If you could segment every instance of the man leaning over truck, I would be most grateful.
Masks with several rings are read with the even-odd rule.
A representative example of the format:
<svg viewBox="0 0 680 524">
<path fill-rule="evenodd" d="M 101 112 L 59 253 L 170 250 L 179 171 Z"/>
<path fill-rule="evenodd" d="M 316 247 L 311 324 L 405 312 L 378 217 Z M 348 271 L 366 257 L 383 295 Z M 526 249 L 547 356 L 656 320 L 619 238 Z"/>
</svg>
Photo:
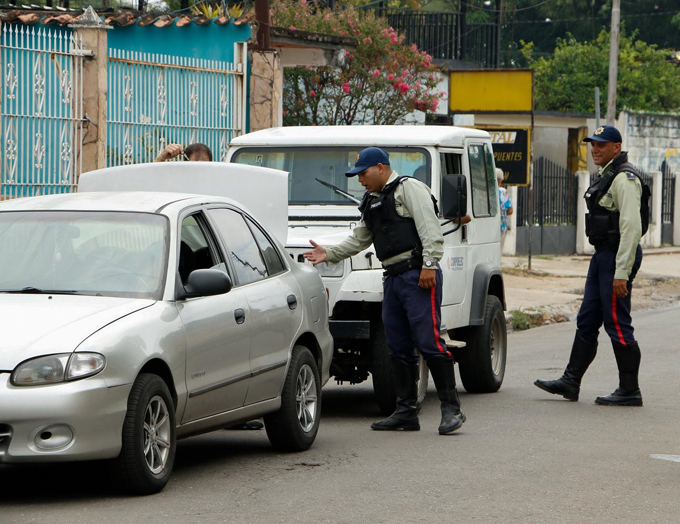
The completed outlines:
<svg viewBox="0 0 680 524">
<path fill-rule="evenodd" d="M 359 253 L 373 244 L 384 269 L 382 315 L 391 361 L 397 396 L 396 410 L 389 418 L 372 424 L 371 429 L 389 431 L 418 431 L 420 427 L 417 411 L 417 388 L 418 358 L 413 349 L 418 349 L 426 360 L 434 380 L 441 406 L 442 416 L 438 434 L 448 434 L 460 428 L 467 418 L 460 408 L 460 401 L 456 390 L 453 360 L 440 334 L 442 287 L 442 272 L 438 263 L 443 254 L 443 238 L 434 200 L 427 185 L 411 177 L 401 176 L 391 169 L 388 153 L 378 147 L 370 147 L 359 152 L 354 168 L 346 173 L 347 177 L 358 176 L 366 191 L 360 206 L 361 220 L 347 239 L 335 246 L 323 247 L 310 240 L 314 250 L 303 253 L 305 258 L 316 264 L 326 262 L 335 263 Z"/>
</svg>

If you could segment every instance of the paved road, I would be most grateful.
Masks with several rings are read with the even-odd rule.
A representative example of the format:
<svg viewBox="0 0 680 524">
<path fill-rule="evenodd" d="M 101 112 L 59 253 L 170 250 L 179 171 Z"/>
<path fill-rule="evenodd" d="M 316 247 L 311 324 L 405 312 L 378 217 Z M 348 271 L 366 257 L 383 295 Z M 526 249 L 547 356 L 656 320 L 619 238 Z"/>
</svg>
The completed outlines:
<svg viewBox="0 0 680 524">
<path fill-rule="evenodd" d="M 637 333 L 643 353 L 642 384 L 645 408 L 607 408 L 592 404 L 596 395 L 609 393 L 616 386 L 614 358 L 608 344 L 603 343 L 598 357 L 584 380 L 581 402 L 571 403 L 543 393 L 531 384 L 535 378 L 557 377 L 564 365 L 575 327 L 573 323 L 558 324 L 510 335 L 510 357 L 505 382 L 499 394 L 461 396 L 469 420 L 459 433 L 449 436 L 437 436 L 438 407 L 432 387 L 421 414 L 422 431 L 415 433 L 377 433 L 368 428 L 377 415 L 368 385 L 338 387 L 331 385 L 324 390 L 324 416 L 319 436 L 311 451 L 293 455 L 273 453 L 263 431 L 244 432 L 224 431 L 183 441 L 179 447 L 177 468 L 166 490 L 154 497 L 134 498 L 111 496 L 97 465 L 18 467 L 0 466 L 0 523 L 166 523 L 349 523 L 598 523 L 677 523 L 680 510 L 680 462 L 654 459 L 651 455 L 680 455 L 680 393 L 678 343 L 680 339 L 680 309 L 640 313 L 637 317 Z"/>
</svg>

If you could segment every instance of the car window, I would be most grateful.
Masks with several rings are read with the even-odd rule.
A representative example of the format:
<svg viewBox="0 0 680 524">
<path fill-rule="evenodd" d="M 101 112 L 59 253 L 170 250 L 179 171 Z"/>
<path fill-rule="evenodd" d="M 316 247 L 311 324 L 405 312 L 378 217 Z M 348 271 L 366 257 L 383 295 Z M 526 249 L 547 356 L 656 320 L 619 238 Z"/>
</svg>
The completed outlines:
<svg viewBox="0 0 680 524">
<path fill-rule="evenodd" d="M 484 145 L 480 144 L 469 145 L 468 151 L 472 191 L 472 205 L 474 216 L 479 217 L 489 216 L 493 214 L 494 209 L 490 204 L 490 196 L 495 188 L 494 184 L 489 184 L 489 178 L 487 164 L 487 156 L 485 153 Z M 493 162 L 490 169 L 493 171 Z M 494 193 L 494 199 L 496 198 Z"/>
<path fill-rule="evenodd" d="M 269 277 L 269 272 L 254 236 L 241 214 L 233 210 L 216 208 L 208 211 L 209 216 L 213 219 L 226 245 L 227 252 L 235 271 L 238 284 L 247 284 Z"/>
<path fill-rule="evenodd" d="M 226 267 L 218 260 L 212 249 L 205 231 L 207 228 L 199 212 L 188 216 L 182 219 L 178 269 L 183 284 L 186 284 L 189 274 L 196 269 L 220 268 L 226 271 Z"/>
<path fill-rule="evenodd" d="M 286 269 L 282 261 L 278 251 L 257 224 L 247 217 L 245 217 L 246 221 L 249 225 L 263 256 L 269 275 L 275 275 L 282 272 Z"/>
<path fill-rule="evenodd" d="M 66 293 L 137 298 L 159 298 L 163 286 L 167 257 L 167 220 L 159 215 L 141 213 L 103 212 L 41 211 L 37 212 L 0 212 L 0 291 L 15 292 L 27 289 Z"/>
</svg>

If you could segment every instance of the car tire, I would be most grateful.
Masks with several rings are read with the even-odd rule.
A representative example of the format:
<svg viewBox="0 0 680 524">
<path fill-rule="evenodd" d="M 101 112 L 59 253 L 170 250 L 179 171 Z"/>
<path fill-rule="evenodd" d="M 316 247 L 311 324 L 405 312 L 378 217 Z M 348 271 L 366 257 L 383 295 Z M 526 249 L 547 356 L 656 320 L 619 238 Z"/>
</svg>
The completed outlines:
<svg viewBox="0 0 680 524">
<path fill-rule="evenodd" d="M 506 322 L 502 306 L 497 296 L 487 296 L 485 307 L 483 323 L 481 326 L 468 327 L 461 330 L 456 330 L 456 337 L 466 342 L 466 347 L 459 350 L 456 354 L 461 380 L 467 392 L 474 393 L 489 393 L 498 391 L 502 384 L 505 372 L 507 352 L 507 339 Z"/>
<path fill-rule="evenodd" d="M 372 328 L 371 338 L 372 346 L 372 366 L 371 371 L 373 378 L 373 384 L 374 394 L 380 410 L 383 415 L 388 416 L 394 412 L 396 407 L 396 393 L 392 371 L 392 367 L 383 324 L 375 325 L 375 329 Z M 423 357 L 419 353 L 418 372 L 417 401 L 418 411 L 426 396 L 429 376 L 429 370 Z"/>
<path fill-rule="evenodd" d="M 165 381 L 155 374 L 143 374 L 138 376 L 132 387 L 128 400 L 128 407 L 122 430 L 122 446 L 120 454 L 112 465 L 113 480 L 123 491 L 137 495 L 146 495 L 160 492 L 168 482 L 173 468 L 176 449 L 175 405 Z"/>
<path fill-rule="evenodd" d="M 304 451 L 312 445 L 318 432 L 321 413 L 321 382 L 316 361 L 307 347 L 296 345 L 293 350 L 291 361 L 287 374 L 281 396 L 281 406 L 279 411 L 264 416 L 265 428 L 271 444 L 276 450 L 289 452 Z"/>
</svg>

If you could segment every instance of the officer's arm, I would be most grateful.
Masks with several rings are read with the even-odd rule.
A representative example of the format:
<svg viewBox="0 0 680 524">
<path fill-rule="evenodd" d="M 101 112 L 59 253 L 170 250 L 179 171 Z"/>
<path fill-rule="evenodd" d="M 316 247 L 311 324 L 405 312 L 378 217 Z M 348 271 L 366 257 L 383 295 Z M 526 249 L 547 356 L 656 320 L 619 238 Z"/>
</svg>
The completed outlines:
<svg viewBox="0 0 680 524">
<path fill-rule="evenodd" d="M 443 255 L 443 247 L 444 241 L 439 220 L 434 211 L 433 205 L 429 188 L 425 185 L 416 181 L 405 180 L 401 185 L 403 192 L 403 203 L 409 216 L 414 220 L 417 231 L 423 247 L 423 262 L 431 261 L 434 264 L 440 261 Z"/>
<path fill-rule="evenodd" d="M 620 173 L 615 178 L 610 188 L 613 202 L 620 215 L 619 219 L 620 241 L 616 259 L 615 280 L 628 280 L 634 262 L 637 246 L 640 240 L 642 227 L 640 213 L 641 184 L 637 177 L 628 173 Z"/>
<path fill-rule="evenodd" d="M 343 241 L 335 246 L 326 247 L 327 259 L 328 263 L 336 263 L 342 260 L 357 254 L 368 247 L 372 244 L 372 237 L 370 232 L 363 221 L 360 221 L 358 225 L 353 229 L 352 234 Z"/>
</svg>

